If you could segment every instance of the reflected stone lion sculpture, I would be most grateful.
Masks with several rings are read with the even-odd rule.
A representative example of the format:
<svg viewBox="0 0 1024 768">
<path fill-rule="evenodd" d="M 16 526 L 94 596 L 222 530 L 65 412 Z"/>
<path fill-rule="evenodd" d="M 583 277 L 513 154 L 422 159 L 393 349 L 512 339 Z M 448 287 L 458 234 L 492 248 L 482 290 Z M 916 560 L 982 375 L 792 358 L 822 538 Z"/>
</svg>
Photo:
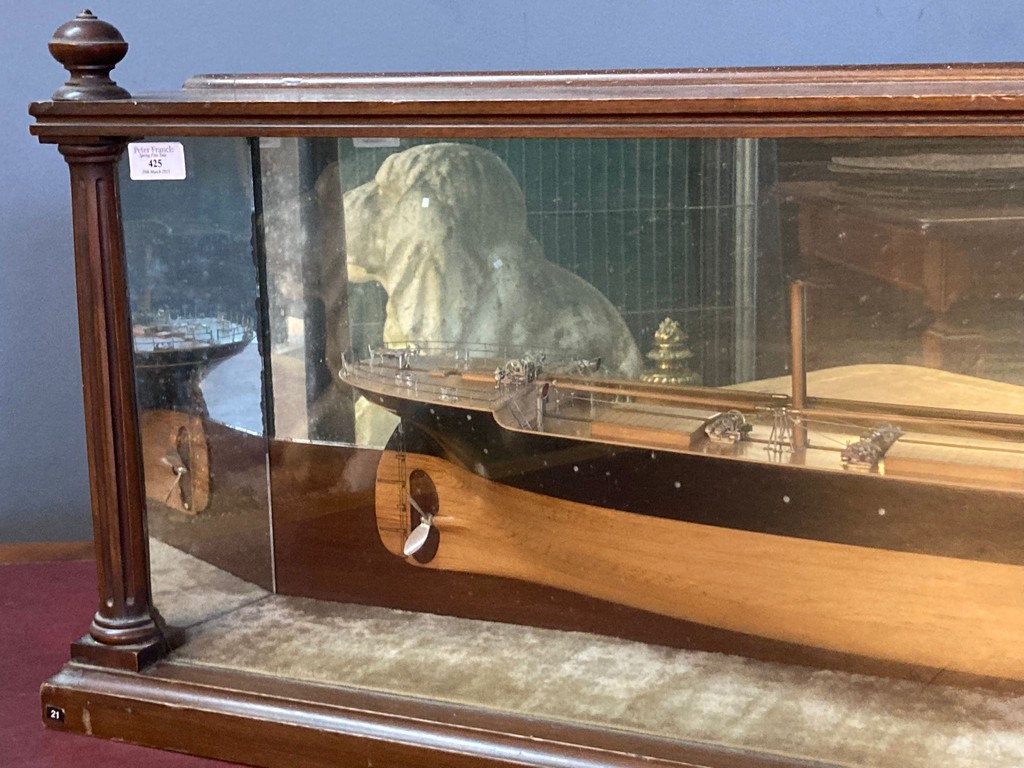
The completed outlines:
<svg viewBox="0 0 1024 768">
<path fill-rule="evenodd" d="M 524 195 L 512 173 L 495 154 L 472 144 L 443 143 L 418 146 L 387 157 L 372 180 L 344 194 L 345 239 L 350 282 L 379 281 L 388 296 L 383 337 L 389 344 L 422 341 L 503 344 L 529 349 L 556 349 L 573 358 L 601 358 L 605 369 L 614 376 L 635 377 L 643 365 L 637 345 L 617 310 L 593 285 L 545 258 L 538 242 L 528 230 Z M 337 190 L 317 188 L 321 204 Z"/>
</svg>

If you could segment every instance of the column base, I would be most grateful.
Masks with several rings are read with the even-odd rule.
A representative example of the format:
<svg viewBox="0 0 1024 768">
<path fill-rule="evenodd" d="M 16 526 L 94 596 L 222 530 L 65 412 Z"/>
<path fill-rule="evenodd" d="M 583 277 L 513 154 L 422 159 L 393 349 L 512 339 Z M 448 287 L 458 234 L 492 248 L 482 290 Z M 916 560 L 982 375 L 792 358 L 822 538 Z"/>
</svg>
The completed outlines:
<svg viewBox="0 0 1024 768">
<path fill-rule="evenodd" d="M 163 657 L 169 649 L 168 644 L 162 635 L 158 635 L 143 643 L 113 646 L 100 643 L 88 635 L 81 638 L 71 644 L 70 653 L 72 661 L 108 668 L 137 672 Z"/>
</svg>

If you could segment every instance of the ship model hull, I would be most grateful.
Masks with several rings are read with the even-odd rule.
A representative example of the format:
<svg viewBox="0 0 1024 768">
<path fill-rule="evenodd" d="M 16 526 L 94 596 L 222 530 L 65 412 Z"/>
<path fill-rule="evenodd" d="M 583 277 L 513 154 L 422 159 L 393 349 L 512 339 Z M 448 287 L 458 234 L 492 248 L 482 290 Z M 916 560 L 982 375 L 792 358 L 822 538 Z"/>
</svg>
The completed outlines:
<svg viewBox="0 0 1024 768">
<path fill-rule="evenodd" d="M 1024 543 L 1018 543 L 1024 512 L 1020 493 L 926 482 L 855 470 L 828 472 L 806 467 L 799 452 L 785 451 L 777 461 L 750 462 L 714 452 L 692 453 L 509 431 L 496 422 L 493 414 L 378 395 L 376 401 L 403 419 L 403 433 L 395 436 L 388 448 L 419 452 L 435 455 L 491 481 L 552 498 L 641 515 L 768 534 L 901 551 L 1024 565 Z"/>
<path fill-rule="evenodd" d="M 1024 614 L 1017 603 L 1024 592 L 1024 548 L 1019 543 L 1023 463 L 1011 441 L 976 439 L 977 454 L 996 456 L 995 469 L 986 474 L 968 458 L 958 474 L 941 459 L 950 437 L 909 437 L 889 466 L 848 467 L 834 435 L 803 435 L 803 445 L 763 437 L 779 425 L 770 408 L 754 431 L 732 443 L 712 441 L 708 428 L 717 410 L 691 402 L 666 404 L 658 391 L 629 382 L 630 397 L 615 392 L 617 383 L 551 376 L 502 390 L 481 372 L 405 361 L 394 368 L 351 365 L 344 378 L 369 399 L 398 415 L 403 423 L 385 450 L 377 473 L 376 510 L 378 533 L 387 550 L 416 567 L 502 576 L 550 586 L 713 627 L 870 658 L 988 677 L 1024 679 Z M 907 460 L 933 448 L 936 460 Z M 960 477 L 984 476 L 984 482 L 962 483 Z M 725 404 L 743 396 L 726 393 Z M 856 441 L 855 424 L 844 427 Z"/>
</svg>

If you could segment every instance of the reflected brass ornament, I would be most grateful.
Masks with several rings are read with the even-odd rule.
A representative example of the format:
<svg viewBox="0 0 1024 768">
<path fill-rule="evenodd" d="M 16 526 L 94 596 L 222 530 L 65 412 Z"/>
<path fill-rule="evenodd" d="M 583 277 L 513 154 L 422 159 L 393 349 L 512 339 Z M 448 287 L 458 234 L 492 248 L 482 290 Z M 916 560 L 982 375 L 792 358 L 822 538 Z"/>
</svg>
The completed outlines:
<svg viewBox="0 0 1024 768">
<path fill-rule="evenodd" d="M 698 385 L 702 383 L 701 375 L 689 369 L 688 361 L 693 355 L 687 345 L 687 337 L 679 322 L 666 317 L 660 324 L 654 335 L 655 347 L 645 356 L 654 363 L 654 367 L 641 374 L 641 380 L 649 383 L 670 384 Z"/>
</svg>

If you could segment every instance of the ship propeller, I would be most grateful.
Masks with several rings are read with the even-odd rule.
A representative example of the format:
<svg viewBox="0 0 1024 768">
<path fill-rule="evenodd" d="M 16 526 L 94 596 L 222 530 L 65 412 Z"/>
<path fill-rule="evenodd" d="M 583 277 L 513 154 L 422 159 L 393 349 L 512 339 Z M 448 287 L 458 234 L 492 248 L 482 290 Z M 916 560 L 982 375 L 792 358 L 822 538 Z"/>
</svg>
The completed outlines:
<svg viewBox="0 0 1024 768">
<path fill-rule="evenodd" d="M 427 542 L 431 532 L 433 521 L 433 516 L 422 509 L 422 508 L 410 493 L 408 500 L 411 506 L 419 513 L 421 521 L 419 525 L 414 528 L 406 540 L 403 547 L 403 554 L 407 557 L 413 556 L 423 548 Z"/>
</svg>

